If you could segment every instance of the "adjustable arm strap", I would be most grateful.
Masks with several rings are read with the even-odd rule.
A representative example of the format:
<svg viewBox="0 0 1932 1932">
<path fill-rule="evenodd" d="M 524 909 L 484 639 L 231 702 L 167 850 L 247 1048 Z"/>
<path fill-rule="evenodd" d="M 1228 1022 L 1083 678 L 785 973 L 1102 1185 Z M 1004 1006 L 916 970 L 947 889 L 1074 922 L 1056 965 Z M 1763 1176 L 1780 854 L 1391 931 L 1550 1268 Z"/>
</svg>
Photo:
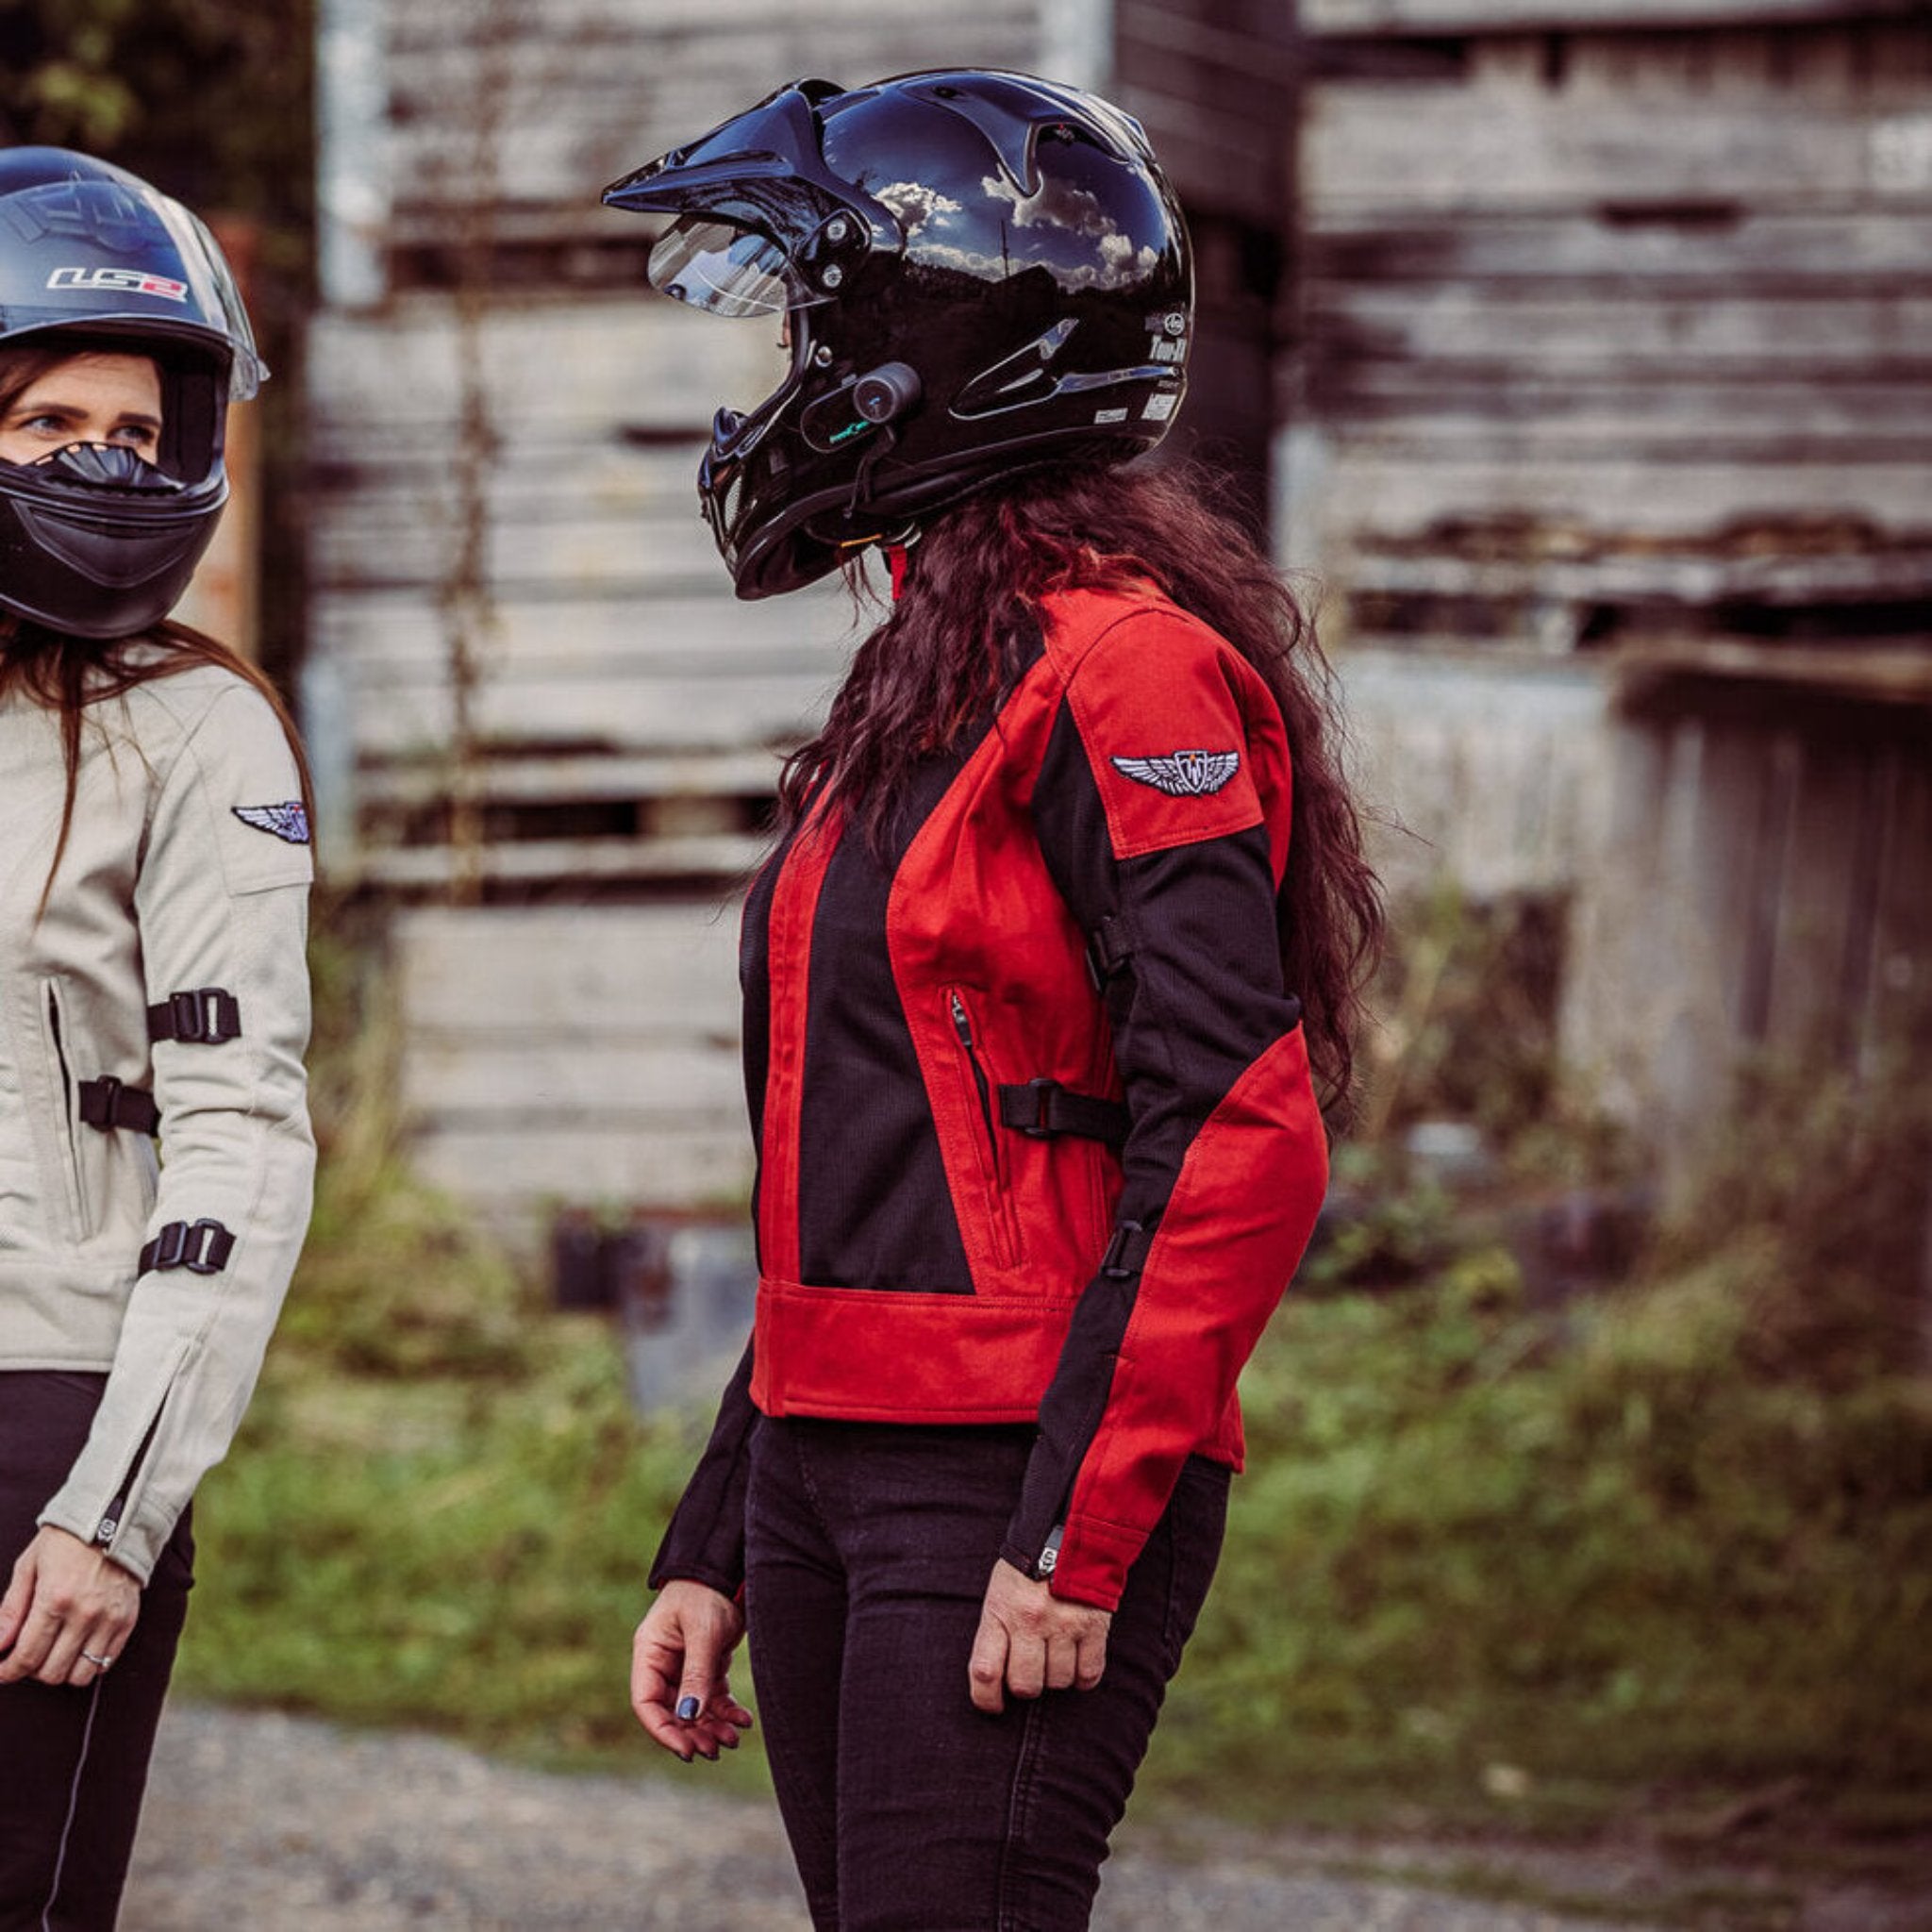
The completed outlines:
<svg viewBox="0 0 1932 1932">
<path fill-rule="evenodd" d="M 104 1132 L 123 1128 L 152 1136 L 159 1126 L 159 1109 L 151 1095 L 143 1090 L 128 1087 L 112 1074 L 78 1083 L 77 1094 L 81 1122 Z"/>
<path fill-rule="evenodd" d="M 218 986 L 178 991 L 146 1008 L 147 1030 L 151 1042 L 173 1041 L 215 1045 L 241 1037 L 240 1005 L 233 993 Z M 158 1130 L 160 1110 L 149 1091 L 126 1086 L 113 1075 L 80 1082 L 77 1092 L 81 1121 L 102 1131 L 128 1129 L 151 1136 Z"/>
<path fill-rule="evenodd" d="M 224 1270 L 235 1245 L 235 1235 L 218 1221 L 203 1219 L 192 1224 L 177 1222 L 167 1224 L 140 1252 L 139 1273 L 164 1272 L 180 1267 L 195 1274 L 213 1274 Z"/>
<path fill-rule="evenodd" d="M 150 1041 L 173 1041 L 187 1043 L 220 1044 L 241 1036 L 240 1005 L 233 993 L 220 987 L 208 987 L 172 992 L 162 1001 L 146 1008 Z"/>
</svg>

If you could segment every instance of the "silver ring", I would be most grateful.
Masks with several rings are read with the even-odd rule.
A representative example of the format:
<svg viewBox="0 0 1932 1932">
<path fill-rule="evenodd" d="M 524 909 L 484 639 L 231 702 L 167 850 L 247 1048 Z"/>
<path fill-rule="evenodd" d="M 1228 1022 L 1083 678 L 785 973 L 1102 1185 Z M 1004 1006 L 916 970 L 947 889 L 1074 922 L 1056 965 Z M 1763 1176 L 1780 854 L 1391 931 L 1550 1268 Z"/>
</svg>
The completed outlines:
<svg viewBox="0 0 1932 1932">
<path fill-rule="evenodd" d="M 97 1656 L 84 1651 L 80 1653 L 82 1659 L 104 1671 L 112 1665 L 115 1659 L 112 1656 Z"/>
</svg>

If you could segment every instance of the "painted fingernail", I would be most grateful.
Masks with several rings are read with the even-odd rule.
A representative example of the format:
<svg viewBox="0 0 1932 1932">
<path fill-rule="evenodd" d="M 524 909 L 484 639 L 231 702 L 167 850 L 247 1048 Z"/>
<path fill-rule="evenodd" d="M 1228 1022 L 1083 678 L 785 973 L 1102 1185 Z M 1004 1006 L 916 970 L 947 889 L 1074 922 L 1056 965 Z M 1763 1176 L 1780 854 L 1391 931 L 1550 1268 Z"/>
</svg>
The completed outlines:
<svg viewBox="0 0 1932 1932">
<path fill-rule="evenodd" d="M 680 1698 L 676 1707 L 676 1715 L 679 1720 L 689 1722 L 696 1719 L 700 1710 L 700 1701 L 695 1695 L 687 1695 Z"/>
</svg>

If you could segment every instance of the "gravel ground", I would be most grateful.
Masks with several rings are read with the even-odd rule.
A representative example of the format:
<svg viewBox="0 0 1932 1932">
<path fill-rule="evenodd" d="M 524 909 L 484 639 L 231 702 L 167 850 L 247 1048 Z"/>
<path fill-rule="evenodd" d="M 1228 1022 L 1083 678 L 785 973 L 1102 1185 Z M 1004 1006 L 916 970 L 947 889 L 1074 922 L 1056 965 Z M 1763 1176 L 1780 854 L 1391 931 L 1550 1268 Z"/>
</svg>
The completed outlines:
<svg viewBox="0 0 1932 1932">
<path fill-rule="evenodd" d="M 562 1777 L 501 1763 L 440 1740 L 410 1734 L 358 1734 L 286 1716 L 175 1705 L 164 1721 L 121 1932 L 809 1932 L 776 1817 L 768 1806 L 682 1788 L 672 1777 Z M 1587 1919 L 1336 1873 L 1375 1869 L 1377 1848 L 1217 1837 L 1217 1855 L 1201 1863 L 1165 1858 L 1128 1827 L 1107 1871 L 1094 1932 L 1657 1932 L 1658 1922 L 1601 1907 Z M 1510 1868 L 1552 1895 L 1614 1901 L 1633 1881 L 1625 1861 L 1572 1859 L 1552 1870 L 1544 1855 L 1526 1855 Z M 1810 1913 L 1756 1922 L 1811 1932 L 1904 1932 L 1912 1920 Z M 1382 1850 L 1410 1871 L 1428 1857 L 1411 1847 Z"/>
</svg>

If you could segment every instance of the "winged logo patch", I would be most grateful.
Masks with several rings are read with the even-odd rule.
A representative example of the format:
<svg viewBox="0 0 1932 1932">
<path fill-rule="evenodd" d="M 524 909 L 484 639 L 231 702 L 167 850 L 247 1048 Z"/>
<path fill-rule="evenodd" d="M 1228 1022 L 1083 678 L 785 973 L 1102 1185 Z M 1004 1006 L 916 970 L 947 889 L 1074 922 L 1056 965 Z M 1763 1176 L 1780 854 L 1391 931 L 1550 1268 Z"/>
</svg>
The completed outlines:
<svg viewBox="0 0 1932 1932">
<path fill-rule="evenodd" d="M 308 815 L 304 805 L 298 800 L 259 806 L 231 808 L 234 816 L 248 825 L 293 844 L 309 844 L 311 837 Z"/>
<path fill-rule="evenodd" d="M 1241 756 L 1238 751 L 1212 752 L 1193 748 L 1149 758 L 1112 758 L 1111 762 L 1124 775 L 1173 796 L 1204 796 L 1218 792 L 1231 780 L 1240 767 Z"/>
</svg>

